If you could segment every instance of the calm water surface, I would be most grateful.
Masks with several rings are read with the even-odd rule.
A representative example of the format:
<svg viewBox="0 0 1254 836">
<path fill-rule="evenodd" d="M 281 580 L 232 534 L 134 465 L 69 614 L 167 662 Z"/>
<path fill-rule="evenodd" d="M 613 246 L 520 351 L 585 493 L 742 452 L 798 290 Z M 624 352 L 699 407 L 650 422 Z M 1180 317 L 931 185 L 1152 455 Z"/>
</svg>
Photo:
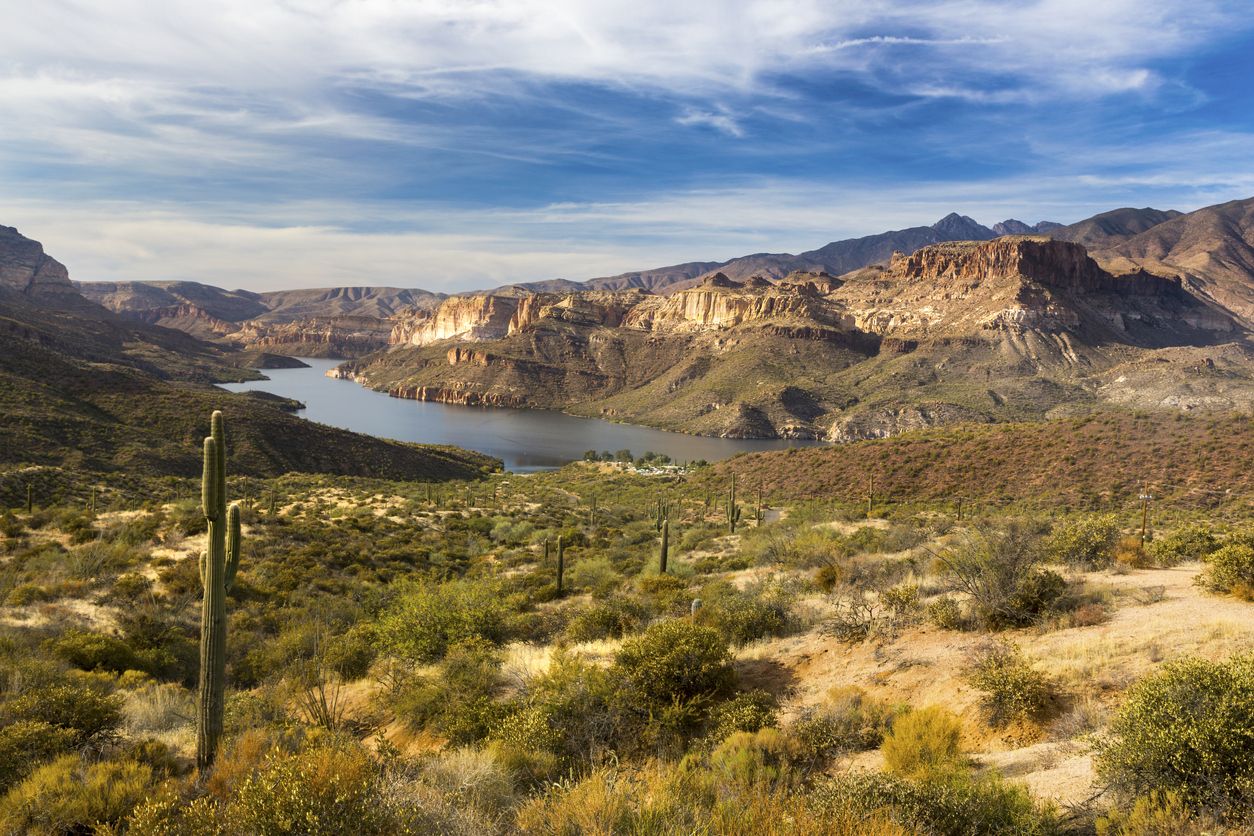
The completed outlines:
<svg viewBox="0 0 1254 836">
<path fill-rule="evenodd" d="M 715 461 L 743 452 L 809 445 L 816 442 L 773 440 L 741 440 L 698 437 L 594 419 L 574 417 L 551 411 L 471 407 L 398 399 L 365 388 L 353 382 L 325 377 L 325 372 L 337 365 L 339 361 L 303 358 L 310 368 L 263 371 L 271 380 L 222 385 L 224 389 L 236 392 L 255 389 L 300 400 L 308 407 L 300 413 L 306 419 L 362 433 L 409 442 L 456 445 L 502 459 L 508 470 L 522 472 L 555 468 L 581 458 L 588 449 L 616 451 L 629 448 L 636 456 L 648 451 L 668 454 L 674 461 L 704 460 Z"/>
</svg>

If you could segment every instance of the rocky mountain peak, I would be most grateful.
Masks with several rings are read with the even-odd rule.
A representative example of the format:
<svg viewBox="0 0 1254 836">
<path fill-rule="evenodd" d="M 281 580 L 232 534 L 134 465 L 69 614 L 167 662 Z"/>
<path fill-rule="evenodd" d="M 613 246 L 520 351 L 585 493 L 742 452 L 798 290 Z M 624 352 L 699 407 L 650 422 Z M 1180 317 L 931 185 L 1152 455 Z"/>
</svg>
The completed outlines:
<svg viewBox="0 0 1254 836">
<path fill-rule="evenodd" d="M 942 240 L 988 240 L 997 236 L 992 230 L 980 224 L 970 217 L 954 213 L 950 213 L 935 223 L 931 227 Z"/>
<path fill-rule="evenodd" d="M 45 253 L 41 244 L 20 234 L 15 227 L 0 226 L 0 287 L 14 290 L 31 297 L 75 299 L 80 296 L 70 281 L 65 266 Z"/>
</svg>

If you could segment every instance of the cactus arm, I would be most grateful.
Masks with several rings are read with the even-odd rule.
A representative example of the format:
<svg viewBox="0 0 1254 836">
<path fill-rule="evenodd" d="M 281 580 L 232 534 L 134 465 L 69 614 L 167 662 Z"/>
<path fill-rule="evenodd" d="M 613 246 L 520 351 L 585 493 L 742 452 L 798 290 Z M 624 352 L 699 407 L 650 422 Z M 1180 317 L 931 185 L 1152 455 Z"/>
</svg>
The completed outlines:
<svg viewBox="0 0 1254 836">
<path fill-rule="evenodd" d="M 229 591 L 233 586 L 239 561 L 241 537 L 240 509 L 238 503 L 232 503 L 228 511 L 228 521 L 226 539 L 226 554 L 224 582 L 225 589 Z"/>
</svg>

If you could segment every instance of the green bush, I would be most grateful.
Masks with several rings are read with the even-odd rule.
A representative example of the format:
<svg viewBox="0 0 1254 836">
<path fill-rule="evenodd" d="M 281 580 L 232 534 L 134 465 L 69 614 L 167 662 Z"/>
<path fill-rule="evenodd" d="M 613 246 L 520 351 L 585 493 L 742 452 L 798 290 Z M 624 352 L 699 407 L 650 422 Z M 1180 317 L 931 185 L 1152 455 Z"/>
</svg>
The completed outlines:
<svg viewBox="0 0 1254 836">
<path fill-rule="evenodd" d="M 623 692 L 638 698 L 647 705 L 659 706 L 699 699 L 708 699 L 726 693 L 733 684 L 734 674 L 727 644 L 717 631 L 678 618 L 655 623 L 644 634 L 626 640 L 616 655 L 612 669 L 613 674 L 622 681 Z"/>
<path fill-rule="evenodd" d="M 1219 663 L 1196 658 L 1173 662 L 1133 686 L 1100 746 L 1097 761 L 1099 774 L 1128 796 L 1141 796 L 1156 791 L 1176 792 L 1192 811 L 1210 811 L 1233 818 L 1254 814 L 1254 655 L 1244 655 Z"/>
<path fill-rule="evenodd" d="M 713 627 L 732 645 L 739 646 L 764 637 L 782 635 L 787 625 L 791 597 L 781 590 L 766 588 L 758 590 L 742 591 L 725 582 L 707 585 L 701 592 L 702 607 L 697 611 L 697 622 Z"/>
<path fill-rule="evenodd" d="M 738 732 L 756 732 L 764 728 L 775 726 L 777 721 L 777 706 L 775 698 L 767 692 L 760 689 L 740 693 L 731 699 L 721 703 L 711 712 L 709 723 L 710 730 L 709 737 L 715 740 L 722 740 Z"/>
<path fill-rule="evenodd" d="M 971 776 L 965 773 L 952 773 L 912 780 L 879 773 L 862 772 L 840 777 L 818 786 L 813 793 L 818 807 L 850 810 L 864 817 L 887 814 L 888 818 L 911 833 L 942 834 L 946 836 L 994 836 L 999 833 L 1019 836 L 1054 836 L 1065 831 L 1053 807 L 1036 805 L 1025 786 L 1008 783 L 995 775 Z"/>
<path fill-rule="evenodd" d="M 16 783 L 26 777 L 34 768 L 58 755 L 68 752 L 76 743 L 74 732 L 40 721 L 27 720 L 10 724 L 0 729 L 0 794 L 5 792 Z"/>
<path fill-rule="evenodd" d="M 393 698 L 393 704 L 399 716 L 412 727 L 418 729 L 426 727 L 456 743 L 474 742 L 484 738 L 506 710 L 494 700 L 501 687 L 500 654 L 492 645 L 481 639 L 468 639 L 449 648 L 435 675 L 418 677 L 400 690 Z"/>
<path fill-rule="evenodd" d="M 407 587 L 382 616 L 378 626 L 378 636 L 384 647 L 400 657 L 419 663 L 431 662 L 442 658 L 449 646 L 460 641 L 476 638 L 499 644 L 505 639 L 506 610 L 498 590 L 485 583 L 457 579 L 437 585 L 414 584 Z"/>
<path fill-rule="evenodd" d="M 1246 600 L 1254 600 L 1254 546 L 1243 543 L 1230 543 L 1205 556 L 1206 570 L 1198 581 L 1212 591 L 1231 594 Z"/>
<path fill-rule="evenodd" d="M 377 655 L 374 643 L 373 631 L 366 625 L 356 625 L 343 633 L 327 641 L 322 648 L 323 660 L 328 667 L 346 681 L 356 681 L 366 676 Z"/>
<path fill-rule="evenodd" d="M 88 671 L 99 670 L 120 673 L 127 670 L 138 670 L 147 671 L 149 667 L 125 641 L 108 634 L 92 631 L 72 630 L 50 644 L 54 654 L 79 669 Z"/>
<path fill-rule="evenodd" d="M 7 722 L 38 721 L 72 732 L 76 746 L 101 742 L 115 737 L 122 721 L 120 697 L 86 685 L 63 683 L 30 689 L 0 705 L 0 716 Z"/>
<path fill-rule="evenodd" d="M 940 554 L 937 559 L 953 588 L 968 595 L 975 620 L 987 629 L 999 629 L 1030 624 L 1056 604 L 1051 594 L 1058 591 L 1058 575 L 1038 569 L 1042 556 L 1039 536 L 1031 527 L 1019 521 L 1012 520 L 1002 528 L 985 528 L 972 532 L 955 547 Z"/>
<path fill-rule="evenodd" d="M 1112 514 L 1104 514 L 1065 519 L 1057 524 L 1046 543 L 1046 553 L 1050 560 L 1085 570 L 1105 568 L 1111 565 L 1114 559 L 1114 550 L 1119 534 L 1119 528 L 1116 516 Z"/>
<path fill-rule="evenodd" d="M 316 746 L 293 754 L 272 753 L 259 770 L 245 777 L 225 813 L 226 831 L 233 833 L 277 834 L 299 833 L 305 836 L 331 836 L 344 833 L 375 834 L 406 832 L 404 819 L 396 809 L 384 800 L 378 767 L 360 747 L 348 745 Z"/>
<path fill-rule="evenodd" d="M 974 649 L 966 676 L 972 686 L 983 693 L 982 706 L 990 723 L 996 726 L 1002 726 L 1014 721 L 1033 719 L 1041 716 L 1052 703 L 1054 696 L 1054 686 L 1048 677 L 1035 669 L 1016 646 L 1010 643 L 991 641 Z"/>
<path fill-rule="evenodd" d="M 1217 548 L 1218 541 L 1214 533 L 1208 526 L 1197 523 L 1191 523 L 1172 530 L 1164 535 L 1156 537 L 1147 544 L 1146 550 L 1149 560 L 1155 565 L 1165 567 L 1172 566 L 1188 561 L 1202 560 Z"/>
<path fill-rule="evenodd" d="M 957 717 L 950 712 L 937 706 L 929 706 L 897 718 L 893 723 L 891 730 L 884 738 L 883 753 L 888 770 L 897 775 L 909 778 L 925 777 L 937 773 L 952 771 L 966 764 L 960 745 L 961 725 Z"/>
<path fill-rule="evenodd" d="M 849 752 L 863 751 L 879 747 L 895 713 L 886 703 L 871 697 L 859 688 L 851 686 L 832 690 L 823 704 L 805 711 L 789 728 L 789 733 L 801 743 L 808 758 L 813 764 L 819 764 Z"/>
<path fill-rule="evenodd" d="M 566 626 L 565 634 L 568 639 L 575 642 L 594 641 L 607 638 L 618 638 L 639 628 L 648 617 L 648 609 L 644 604 L 633 598 L 625 596 L 616 596 L 604 601 L 594 602 L 589 606 L 578 611 Z"/>
<path fill-rule="evenodd" d="M 105 827 L 119 824 L 150 791 L 154 773 L 150 766 L 129 760 L 87 763 L 77 755 L 65 755 L 37 769 L 0 799 L 0 833 L 85 833 L 98 832 Z"/>
</svg>

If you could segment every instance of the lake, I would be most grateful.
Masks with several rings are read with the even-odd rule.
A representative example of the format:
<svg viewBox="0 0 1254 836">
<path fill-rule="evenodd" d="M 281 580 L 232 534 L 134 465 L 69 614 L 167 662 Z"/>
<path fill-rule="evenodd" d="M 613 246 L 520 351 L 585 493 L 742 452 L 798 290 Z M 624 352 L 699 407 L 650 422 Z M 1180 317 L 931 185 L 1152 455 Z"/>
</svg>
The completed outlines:
<svg viewBox="0 0 1254 836">
<path fill-rule="evenodd" d="M 340 363 L 333 360 L 302 358 L 309 368 L 264 370 L 270 380 L 221 385 L 229 391 L 259 390 L 299 400 L 307 405 L 299 414 L 309 420 L 362 433 L 409 442 L 455 445 L 500 458 L 509 471 L 522 472 L 551 469 L 582 458 L 586 450 L 630 450 L 638 456 L 648 451 L 663 453 L 680 462 L 699 460 L 716 461 L 743 452 L 781 449 L 793 446 L 811 446 L 820 442 L 777 440 L 741 440 L 693 436 L 590 418 L 580 418 L 552 411 L 460 406 L 393 398 L 349 381 L 326 377 L 324 373 Z"/>
</svg>

